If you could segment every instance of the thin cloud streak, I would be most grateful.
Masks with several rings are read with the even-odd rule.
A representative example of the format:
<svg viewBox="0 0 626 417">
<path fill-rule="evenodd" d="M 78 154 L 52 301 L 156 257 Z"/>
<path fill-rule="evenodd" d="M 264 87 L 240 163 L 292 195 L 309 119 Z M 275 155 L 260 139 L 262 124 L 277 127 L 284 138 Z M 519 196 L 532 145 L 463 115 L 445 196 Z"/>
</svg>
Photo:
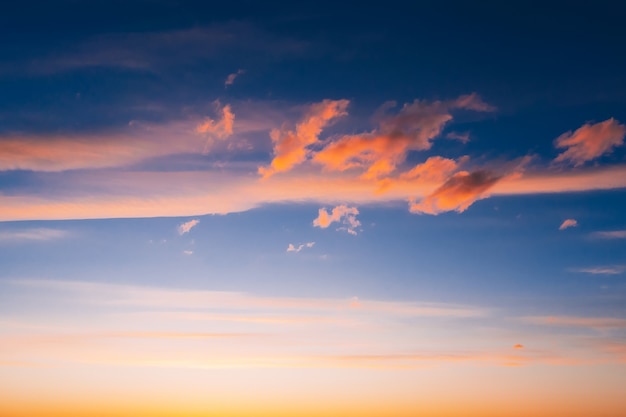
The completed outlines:
<svg viewBox="0 0 626 417">
<path fill-rule="evenodd" d="M 626 237 L 626 230 L 615 230 L 613 231 L 602 231 L 594 232 L 592 235 L 595 237 L 605 239 L 625 239 Z"/>
<path fill-rule="evenodd" d="M 621 274 L 626 270 L 626 266 L 622 265 L 617 265 L 615 266 L 606 266 L 586 268 L 574 268 L 569 270 L 573 272 L 586 273 L 594 275 L 617 275 Z"/>
<path fill-rule="evenodd" d="M 6 231 L 0 231 L 0 243 L 3 242 L 38 241 L 42 242 L 56 240 L 65 238 L 71 235 L 68 231 L 59 229 L 41 228 L 34 228 L 30 229 L 25 229 Z"/>
</svg>

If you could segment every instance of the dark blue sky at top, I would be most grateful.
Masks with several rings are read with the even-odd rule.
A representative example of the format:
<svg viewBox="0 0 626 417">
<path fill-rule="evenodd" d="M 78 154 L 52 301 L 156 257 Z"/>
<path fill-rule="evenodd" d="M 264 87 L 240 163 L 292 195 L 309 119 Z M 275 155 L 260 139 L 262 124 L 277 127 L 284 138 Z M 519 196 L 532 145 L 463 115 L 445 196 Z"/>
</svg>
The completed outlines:
<svg viewBox="0 0 626 417">
<path fill-rule="evenodd" d="M 161 122 L 203 112 L 216 97 L 223 101 L 255 99 L 303 103 L 329 98 L 352 99 L 350 114 L 365 121 L 379 105 L 390 99 L 402 103 L 420 99 L 450 98 L 474 91 L 499 109 L 486 125 L 473 124 L 471 128 L 493 145 L 504 140 L 512 153 L 547 150 L 556 136 L 589 120 L 626 119 L 626 64 L 624 22 L 626 7 L 618 2 L 433 2 L 362 4 L 249 2 L 123 1 L 65 1 L 45 2 L 21 1 L 4 5 L 0 19 L 0 132 L 53 132 L 111 129 L 134 120 Z M 167 44 L 158 33 L 194 30 L 209 31 L 198 40 Z M 247 71 L 230 90 L 223 87 L 225 76 L 241 68 Z M 136 57 L 143 63 L 138 67 L 124 64 Z M 217 46 L 208 45 L 218 38 Z"/>
</svg>

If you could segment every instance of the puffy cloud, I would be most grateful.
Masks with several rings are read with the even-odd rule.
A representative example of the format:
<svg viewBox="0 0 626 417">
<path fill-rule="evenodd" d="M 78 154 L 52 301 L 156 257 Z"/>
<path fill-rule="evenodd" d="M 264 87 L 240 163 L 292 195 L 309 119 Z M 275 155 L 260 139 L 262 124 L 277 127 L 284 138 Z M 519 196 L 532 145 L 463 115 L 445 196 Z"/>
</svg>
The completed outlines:
<svg viewBox="0 0 626 417">
<path fill-rule="evenodd" d="M 360 213 L 356 207 L 349 207 L 345 205 L 339 205 L 332 209 L 330 213 L 324 208 L 319 208 L 318 217 L 314 219 L 313 224 L 315 227 L 328 228 L 331 224 L 335 222 L 344 224 L 340 227 L 336 230 L 342 230 L 348 232 L 349 234 L 356 235 L 357 233 L 356 229 L 361 226 L 360 221 L 355 217 Z"/>
<path fill-rule="evenodd" d="M 297 123 L 295 131 L 289 130 L 284 127 L 280 129 L 274 129 L 269 133 L 273 143 L 274 157 L 269 167 L 260 167 L 258 171 L 262 176 L 266 178 L 277 172 L 289 171 L 292 167 L 305 161 L 309 152 L 308 147 L 316 143 L 319 135 L 324 128 L 336 118 L 346 115 L 346 109 L 349 103 L 349 100 L 324 100 L 321 102 L 311 105 L 306 115 L 302 121 Z"/>
<path fill-rule="evenodd" d="M 563 148 L 567 149 L 556 157 L 555 162 L 571 161 L 576 167 L 586 162 L 592 160 L 612 151 L 613 148 L 624 144 L 624 138 L 626 134 L 626 127 L 613 118 L 592 125 L 587 123 L 572 133 L 571 131 L 563 134 L 554 141 L 557 148 Z"/>
<path fill-rule="evenodd" d="M 290 243 L 287 248 L 287 252 L 294 252 L 299 253 L 302 249 L 307 248 L 312 248 L 315 244 L 315 242 L 307 242 L 307 243 L 296 246 Z"/>
<path fill-rule="evenodd" d="M 442 212 L 454 210 L 461 213 L 477 200 L 486 197 L 485 193 L 497 182 L 503 178 L 485 170 L 479 170 L 471 173 L 466 171 L 461 171 L 454 174 L 442 185 L 432 193 L 428 195 L 420 201 L 411 201 L 409 207 L 410 211 L 414 213 L 423 213 L 436 215 Z"/>
<path fill-rule="evenodd" d="M 613 231 L 607 231 L 595 232 L 594 231 L 593 236 L 605 239 L 622 239 L 626 238 L 626 230 L 615 230 Z"/>
<path fill-rule="evenodd" d="M 180 236 L 187 233 L 200 222 L 197 218 L 189 221 L 180 224 L 177 229 Z"/>
<path fill-rule="evenodd" d="M 329 144 L 314 155 L 313 161 L 322 165 L 325 169 L 330 170 L 342 171 L 354 168 L 364 169 L 362 177 L 368 179 L 376 179 L 390 174 L 405 160 L 409 151 L 427 150 L 431 148 L 433 139 L 440 135 L 445 125 L 453 118 L 451 111 L 455 109 L 462 109 L 476 111 L 490 111 L 494 109 L 484 102 L 475 94 L 469 94 L 453 100 L 431 102 L 420 100 L 405 104 L 396 115 L 379 115 L 378 128 L 370 132 L 354 135 L 345 135 Z"/>
<path fill-rule="evenodd" d="M 240 75 L 244 74 L 245 72 L 245 70 L 239 69 L 237 72 L 229 74 L 226 79 L 224 83 L 225 87 L 226 88 L 234 83 L 235 79 Z"/>
<path fill-rule="evenodd" d="M 567 219 L 560 225 L 559 230 L 564 230 L 571 227 L 576 227 L 578 226 L 578 222 L 574 219 Z"/>
</svg>

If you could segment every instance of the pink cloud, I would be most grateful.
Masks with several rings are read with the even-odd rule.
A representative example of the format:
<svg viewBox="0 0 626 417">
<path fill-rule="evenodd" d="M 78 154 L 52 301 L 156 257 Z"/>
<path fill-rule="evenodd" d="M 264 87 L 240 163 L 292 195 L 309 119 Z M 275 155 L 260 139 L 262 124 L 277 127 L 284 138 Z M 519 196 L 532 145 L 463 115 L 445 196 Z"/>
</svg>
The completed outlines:
<svg viewBox="0 0 626 417">
<path fill-rule="evenodd" d="M 576 227 L 578 226 L 578 222 L 574 219 L 567 219 L 560 225 L 559 230 L 564 230 L 571 227 Z"/>
<path fill-rule="evenodd" d="M 454 210 L 458 212 L 463 212 L 472 204 L 477 200 L 487 197 L 485 193 L 502 178 L 486 170 L 479 170 L 471 173 L 466 171 L 458 172 L 450 177 L 446 182 L 433 192 L 418 202 L 414 201 L 410 202 L 409 210 L 414 213 L 423 213 L 436 215 L 442 212 Z"/>
<path fill-rule="evenodd" d="M 362 177 L 368 179 L 375 179 L 389 175 L 405 160 L 409 151 L 427 150 L 431 148 L 433 139 L 440 135 L 445 125 L 453 118 L 451 111 L 455 109 L 461 109 L 477 111 L 491 111 L 495 109 L 482 101 L 476 94 L 469 94 L 453 100 L 431 102 L 416 100 L 412 103 L 405 104 L 396 115 L 383 115 L 379 117 L 378 128 L 370 132 L 354 135 L 345 135 L 332 142 L 313 156 L 313 161 L 321 165 L 327 170 L 343 171 L 355 168 L 364 170 Z"/>
<path fill-rule="evenodd" d="M 179 234 L 182 235 L 190 232 L 190 230 L 196 226 L 200 222 L 198 219 L 194 219 L 183 223 L 179 225 L 177 229 Z"/>
<path fill-rule="evenodd" d="M 571 161 L 576 166 L 577 166 L 611 152 L 613 148 L 623 145 L 626 132 L 626 127 L 613 118 L 592 125 L 587 123 L 572 133 L 571 131 L 563 134 L 554 141 L 557 148 L 564 148 L 567 149 L 556 157 L 555 162 Z"/>
<path fill-rule="evenodd" d="M 319 135 L 325 127 L 335 119 L 342 116 L 346 115 L 346 109 L 349 103 L 349 100 L 323 100 L 322 102 L 311 105 L 306 115 L 302 121 L 296 125 L 295 131 L 284 128 L 278 129 L 273 129 L 270 134 L 274 147 L 274 157 L 269 167 L 259 167 L 259 173 L 266 178 L 278 172 L 288 171 L 295 166 L 305 161 L 309 152 L 307 147 L 316 143 Z"/>
<path fill-rule="evenodd" d="M 314 227 L 327 228 L 334 222 L 342 223 L 344 225 L 336 230 L 343 230 L 353 235 L 357 234 L 356 230 L 361 224 L 359 220 L 355 217 L 360 213 L 356 207 L 349 207 L 345 205 L 339 205 L 332 209 L 330 213 L 324 208 L 319 209 L 318 217 L 313 222 Z"/>
</svg>

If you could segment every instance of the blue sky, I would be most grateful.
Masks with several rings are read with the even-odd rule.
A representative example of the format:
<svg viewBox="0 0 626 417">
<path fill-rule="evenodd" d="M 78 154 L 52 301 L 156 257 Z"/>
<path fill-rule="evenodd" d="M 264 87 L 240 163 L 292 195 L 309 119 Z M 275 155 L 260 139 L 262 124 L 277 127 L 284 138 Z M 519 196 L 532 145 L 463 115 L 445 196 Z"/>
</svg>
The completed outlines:
<svg viewBox="0 0 626 417">
<path fill-rule="evenodd" d="M 0 276 L 0 390 L 12 396 L 0 409 L 11 416 L 101 413 L 114 416 L 159 411 L 164 415 L 429 415 L 498 415 L 518 409 L 521 414 L 622 416 L 626 409 L 619 387 L 626 383 L 626 215 L 626 83 L 622 8 L 612 2 L 470 3 L 452 1 L 351 7 L 329 3 L 293 4 L 240 2 L 226 4 L 167 0 L 115 2 L 17 2 L 6 6 L 0 18 Z M 203 397 L 206 386 L 221 394 Z"/>
</svg>

